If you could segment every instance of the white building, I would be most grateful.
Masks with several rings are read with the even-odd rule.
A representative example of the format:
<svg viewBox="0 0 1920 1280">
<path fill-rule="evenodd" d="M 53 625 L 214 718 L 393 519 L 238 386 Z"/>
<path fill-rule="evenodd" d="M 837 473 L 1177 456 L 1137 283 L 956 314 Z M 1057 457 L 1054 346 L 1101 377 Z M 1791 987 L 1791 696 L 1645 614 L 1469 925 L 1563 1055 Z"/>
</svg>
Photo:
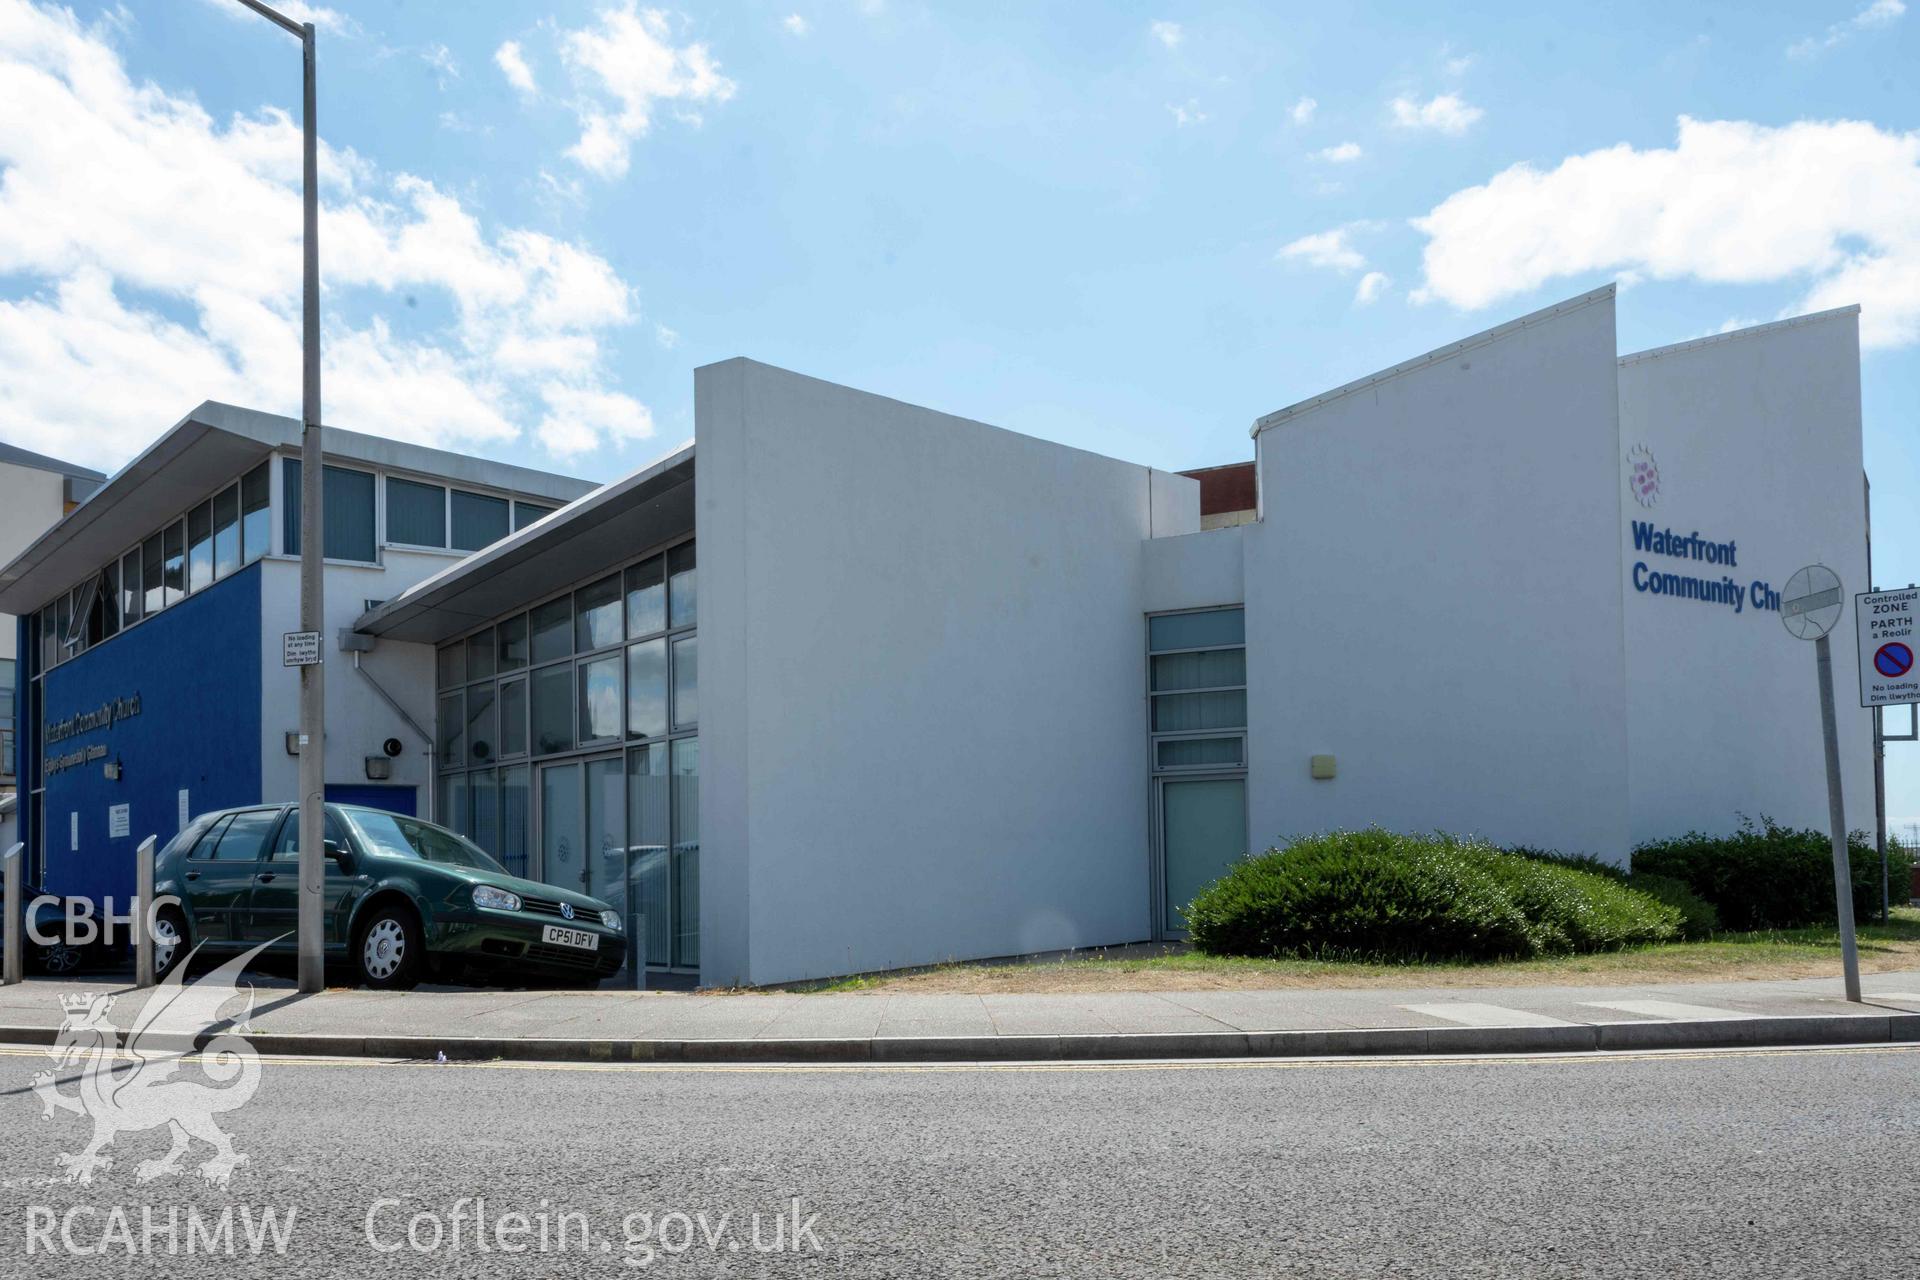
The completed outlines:
<svg viewBox="0 0 1920 1280">
<path fill-rule="evenodd" d="M 365 663 L 422 720 L 430 693 L 437 762 L 430 810 L 533 878 L 584 888 L 646 918 L 648 963 L 716 984 L 765 982 L 1173 936 L 1190 895 L 1243 853 L 1328 827 L 1440 828 L 1625 861 L 1636 842 L 1764 814 L 1793 825 L 1823 826 L 1826 808 L 1811 653 L 1778 625 L 1779 590 L 1802 563 L 1829 564 L 1851 591 L 1867 587 L 1856 310 L 1830 312 L 1627 357 L 1617 355 L 1611 287 L 1517 320 L 1256 420 L 1252 470 L 1211 469 L 1196 478 L 1132 465 L 739 359 L 696 371 L 696 442 L 464 557 L 428 565 L 359 616 L 330 661 Z M 1850 822 L 1871 825 L 1870 720 L 1843 696 L 1841 731 Z M 364 733 L 328 761 L 329 781 L 358 781 Z M 291 762 L 261 773 L 266 799 L 292 795 Z M 1853 646 L 1835 645 L 1836 686 L 1854 687 Z M 292 717 L 269 696 L 259 734 Z M 23 594 L 0 570 L 0 607 Z M 50 799 L 46 831 L 68 821 Z"/>
</svg>

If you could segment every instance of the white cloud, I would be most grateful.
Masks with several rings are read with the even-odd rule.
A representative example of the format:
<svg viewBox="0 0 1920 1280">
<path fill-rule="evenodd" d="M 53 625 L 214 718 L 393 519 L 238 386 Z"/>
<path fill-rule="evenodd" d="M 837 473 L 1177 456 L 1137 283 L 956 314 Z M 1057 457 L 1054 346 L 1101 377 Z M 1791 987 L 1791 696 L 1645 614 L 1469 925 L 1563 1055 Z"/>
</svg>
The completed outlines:
<svg viewBox="0 0 1920 1280">
<path fill-rule="evenodd" d="M 1485 115 L 1483 110 L 1467 103 L 1455 93 L 1438 95 L 1423 103 L 1406 96 L 1395 97 L 1389 105 L 1394 123 L 1400 127 L 1433 130 L 1452 136 L 1462 134 Z"/>
<path fill-rule="evenodd" d="M 1184 40 L 1184 32 L 1181 24 L 1171 21 L 1157 20 L 1150 23 L 1150 35 L 1168 49 L 1177 48 Z"/>
<path fill-rule="evenodd" d="M 1360 145 L 1352 141 L 1346 141 L 1336 145 L 1330 146 L 1313 153 L 1315 158 L 1324 162 L 1340 164 L 1355 162 L 1363 157 L 1364 153 Z"/>
<path fill-rule="evenodd" d="M 1821 35 L 1804 37 L 1787 48 L 1788 56 L 1796 58 L 1810 58 L 1845 42 L 1858 32 L 1886 26 L 1903 16 L 1907 8 L 1902 0 L 1873 0 L 1866 7 L 1847 20 L 1833 24 Z"/>
<path fill-rule="evenodd" d="M 1441 66 L 1445 73 L 1452 77 L 1459 77 L 1472 67 L 1476 59 L 1473 54 L 1456 54 L 1450 42 L 1441 46 L 1440 53 Z"/>
<path fill-rule="evenodd" d="M 1166 108 L 1172 115 L 1177 127 L 1183 128 L 1205 123 L 1209 118 L 1196 99 L 1190 99 L 1184 104 L 1166 103 Z"/>
<path fill-rule="evenodd" d="M 1363 306 L 1371 304 L 1381 296 L 1391 283 L 1390 277 L 1381 271 L 1376 270 L 1367 272 L 1358 283 L 1354 297 L 1355 305 Z"/>
<path fill-rule="evenodd" d="M 449 81 L 459 78 L 460 72 L 457 60 L 448 47 L 443 44 L 434 44 L 421 51 L 421 57 L 436 73 L 440 89 L 445 89 Z"/>
<path fill-rule="evenodd" d="M 1317 101 L 1311 97 L 1303 96 L 1294 103 L 1289 112 L 1290 118 L 1295 125 L 1304 125 L 1311 122 L 1317 110 Z"/>
<path fill-rule="evenodd" d="M 333 9 L 307 3 L 302 0 L 269 0 L 270 7 L 296 23 L 311 23 L 320 32 L 344 36 L 359 35 L 359 27 L 351 18 Z M 259 22 L 260 18 L 233 0 L 203 0 L 233 18 Z"/>
<path fill-rule="evenodd" d="M 782 25 L 786 31 L 797 37 L 807 35 L 810 29 L 810 25 L 805 17 L 797 13 L 792 13 L 782 20 Z"/>
<path fill-rule="evenodd" d="M 531 96 L 538 92 L 532 71 L 525 60 L 520 44 L 514 41 L 508 41 L 501 44 L 494 54 L 494 62 L 514 89 L 522 94 Z"/>
<path fill-rule="evenodd" d="M 598 447 L 607 439 L 619 441 L 643 439 L 654 435 L 654 424 L 649 409 L 625 394 L 555 382 L 541 390 L 550 410 L 536 431 L 548 449 L 563 457 L 574 457 Z"/>
<path fill-rule="evenodd" d="M 1650 279 L 1732 284 L 1805 282 L 1806 291 L 1794 311 L 1862 303 L 1862 337 L 1871 346 L 1920 343 L 1920 132 L 1900 133 L 1853 121 L 1804 121 L 1778 127 L 1735 121 L 1706 122 L 1681 117 L 1675 147 L 1640 150 L 1624 144 L 1567 158 L 1549 172 L 1515 164 L 1479 186 L 1457 192 L 1412 224 L 1427 235 L 1420 294 L 1466 308 L 1484 307 L 1559 277 L 1606 271 L 1633 271 Z"/>
<path fill-rule="evenodd" d="M 295 414 L 299 403 L 300 130 L 277 110 L 216 122 L 190 98 L 130 80 L 115 50 L 66 11 L 0 0 L 0 74 L 10 105 L 0 124 L 0 438 L 109 468 L 123 461 L 177 415 L 209 397 Z M 449 448 L 503 442 L 520 436 L 516 422 L 561 412 L 548 388 L 563 384 L 595 412 L 557 432 L 568 452 L 630 437 L 645 408 L 614 414 L 603 406 L 625 398 L 606 385 L 604 339 L 635 318 L 633 292 L 606 261 L 578 244 L 518 228 L 487 228 L 460 200 L 416 176 L 389 173 L 321 141 L 325 405 L 330 422 Z M 436 328 L 390 326 L 379 312 L 390 302 L 430 291 L 449 299 L 452 318 Z"/>
<path fill-rule="evenodd" d="M 1342 227 L 1301 237 L 1282 247 L 1276 256 L 1281 260 L 1302 262 L 1308 265 L 1348 273 L 1366 268 L 1368 260 L 1351 244 L 1349 227 Z"/>
<path fill-rule="evenodd" d="M 695 125 L 701 121 L 696 104 L 725 102 L 733 96 L 737 86 L 719 70 L 706 45 L 697 41 L 675 46 L 672 20 L 663 9 L 638 10 L 632 0 L 600 10 L 596 26 L 562 33 L 559 52 L 584 94 L 575 107 L 582 135 L 566 154 L 586 169 L 603 178 L 617 178 L 627 171 L 632 143 L 651 129 L 653 108 L 657 102 L 675 103 L 675 118 Z"/>
</svg>

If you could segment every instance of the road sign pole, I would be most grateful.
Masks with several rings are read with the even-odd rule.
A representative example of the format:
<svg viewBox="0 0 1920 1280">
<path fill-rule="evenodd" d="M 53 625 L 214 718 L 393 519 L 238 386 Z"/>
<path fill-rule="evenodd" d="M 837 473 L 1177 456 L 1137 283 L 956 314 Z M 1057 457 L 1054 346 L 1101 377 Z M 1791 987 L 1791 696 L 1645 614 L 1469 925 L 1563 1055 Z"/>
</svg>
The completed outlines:
<svg viewBox="0 0 1920 1280">
<path fill-rule="evenodd" d="M 1841 941 L 1846 1000 L 1858 1003 L 1861 997 L 1847 833 L 1843 796 L 1829 638 L 1823 634 L 1816 639 L 1815 648 L 1823 730 L 1838 927 Z"/>
</svg>

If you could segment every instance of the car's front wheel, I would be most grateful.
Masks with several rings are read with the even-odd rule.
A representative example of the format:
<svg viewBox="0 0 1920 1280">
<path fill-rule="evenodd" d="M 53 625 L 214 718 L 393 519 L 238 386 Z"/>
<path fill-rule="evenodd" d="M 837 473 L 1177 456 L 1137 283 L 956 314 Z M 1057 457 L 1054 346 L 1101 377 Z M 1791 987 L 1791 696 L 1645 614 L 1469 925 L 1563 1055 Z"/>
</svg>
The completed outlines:
<svg viewBox="0 0 1920 1280">
<path fill-rule="evenodd" d="M 424 961 L 424 935 L 418 920 L 410 908 L 395 903 L 374 907 L 359 929 L 357 942 L 353 950 L 355 968 L 361 984 L 374 989 L 405 990 L 416 986 Z"/>
</svg>

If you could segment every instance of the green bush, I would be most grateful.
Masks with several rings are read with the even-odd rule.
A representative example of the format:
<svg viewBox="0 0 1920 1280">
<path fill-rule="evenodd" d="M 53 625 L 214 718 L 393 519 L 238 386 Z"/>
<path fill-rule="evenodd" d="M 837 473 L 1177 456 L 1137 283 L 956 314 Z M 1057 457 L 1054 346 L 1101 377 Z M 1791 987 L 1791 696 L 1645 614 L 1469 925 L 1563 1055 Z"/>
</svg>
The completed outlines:
<svg viewBox="0 0 1920 1280">
<path fill-rule="evenodd" d="M 1301 956 L 1402 961 L 1433 959 L 1489 960 L 1616 948 L 1678 937 L 1682 914 L 1612 878 L 1548 859 L 1513 854 L 1478 841 L 1445 835 L 1412 836 L 1372 829 L 1307 837 L 1238 864 L 1185 908 L 1191 936 L 1199 950 L 1218 955 Z"/>
<path fill-rule="evenodd" d="M 1836 922 L 1829 835 L 1816 830 L 1785 828 L 1763 815 L 1758 824 L 1743 817 L 1739 831 L 1727 836 L 1710 836 L 1697 832 L 1636 847 L 1633 859 L 1634 880 L 1650 875 L 1676 879 L 1717 909 L 1723 928 L 1736 931 L 1795 928 Z M 1881 898 L 1880 858 L 1862 833 L 1853 833 L 1848 841 L 1855 914 L 1861 920 L 1878 914 Z M 1911 852 L 1890 841 L 1888 855 L 1893 885 L 1909 883 L 1912 864 Z"/>
<path fill-rule="evenodd" d="M 1681 915 L 1681 936 L 1688 941 L 1705 939 L 1720 929 L 1720 920 L 1716 908 L 1693 892 L 1684 882 L 1671 877 L 1648 873 L 1633 875 L 1630 880 L 1631 887 L 1679 911 Z"/>
</svg>

